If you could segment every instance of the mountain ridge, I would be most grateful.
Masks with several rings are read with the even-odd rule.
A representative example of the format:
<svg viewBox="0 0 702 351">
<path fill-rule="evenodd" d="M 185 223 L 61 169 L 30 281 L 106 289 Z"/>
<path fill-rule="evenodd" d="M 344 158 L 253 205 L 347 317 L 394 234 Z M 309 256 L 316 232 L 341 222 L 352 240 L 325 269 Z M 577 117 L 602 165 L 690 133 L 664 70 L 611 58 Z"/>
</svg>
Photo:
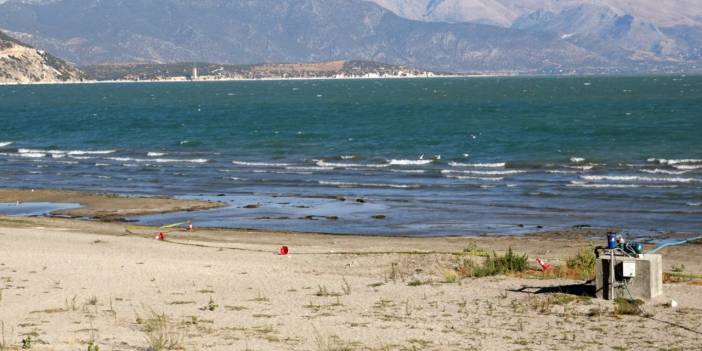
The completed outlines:
<svg viewBox="0 0 702 351">
<path fill-rule="evenodd" d="M 522 11 L 520 16 L 509 19 L 509 26 L 480 23 L 457 23 L 422 21 L 405 18 L 374 2 L 363 0 L 261 0 L 257 1 L 191 0 L 114 0 L 109 2 L 93 0 L 61 0 L 31 2 L 13 0 L 0 4 L 0 26 L 22 40 L 81 65 L 120 63 L 218 62 L 224 64 L 239 64 L 349 60 L 368 60 L 432 70 L 462 72 L 575 73 L 679 72 L 700 70 L 699 40 L 702 34 L 698 28 L 683 23 L 672 27 L 662 27 L 655 23 L 612 8 L 592 4 L 565 8 L 561 10 Z M 434 13 L 453 0 L 420 0 Z M 573 28 L 572 23 L 582 24 L 581 28 Z M 503 4 L 512 0 L 498 0 Z M 527 5 L 538 0 L 528 0 Z"/>
</svg>

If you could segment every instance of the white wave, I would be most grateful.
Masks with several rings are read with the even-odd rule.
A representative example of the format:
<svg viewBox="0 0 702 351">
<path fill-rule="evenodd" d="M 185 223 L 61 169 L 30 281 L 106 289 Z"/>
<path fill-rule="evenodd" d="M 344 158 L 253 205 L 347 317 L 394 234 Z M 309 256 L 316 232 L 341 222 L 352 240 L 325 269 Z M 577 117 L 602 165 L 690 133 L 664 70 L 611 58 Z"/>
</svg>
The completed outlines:
<svg viewBox="0 0 702 351">
<path fill-rule="evenodd" d="M 100 155 L 111 154 L 116 152 L 116 150 L 88 150 L 90 151 L 82 150 L 73 150 L 66 152 L 69 155 Z"/>
<path fill-rule="evenodd" d="M 343 155 L 339 157 L 343 160 L 348 160 L 357 158 L 356 156 L 352 155 Z"/>
<path fill-rule="evenodd" d="M 702 169 L 702 165 L 681 165 L 677 164 L 672 166 L 675 168 L 681 170 L 688 170 L 686 171 L 693 170 Z"/>
<path fill-rule="evenodd" d="M 670 178 L 660 177 L 653 177 L 631 176 L 598 176 L 592 175 L 590 176 L 581 176 L 581 178 L 586 180 L 593 181 L 599 181 L 603 180 L 614 181 L 629 181 L 648 182 L 652 182 L 659 183 L 664 182 L 683 183 L 698 182 L 702 181 L 702 180 L 694 178 L 684 178 L 674 177 Z"/>
<path fill-rule="evenodd" d="M 523 170 L 515 170 L 493 171 L 485 171 L 465 170 L 442 170 L 441 173 L 444 174 L 458 173 L 462 174 L 485 175 L 509 175 L 525 173 L 527 172 Z"/>
<path fill-rule="evenodd" d="M 93 159 L 96 157 L 88 156 L 69 156 L 74 159 L 83 160 Z M 58 157 L 56 156 L 62 157 L 66 156 L 64 155 L 51 155 L 54 157 Z"/>
<path fill-rule="evenodd" d="M 424 170 L 418 170 L 400 169 L 391 169 L 389 170 L 390 172 L 401 173 L 419 174 L 427 172 Z"/>
<path fill-rule="evenodd" d="M 507 165 L 506 164 L 505 162 L 489 163 L 475 163 L 471 164 L 465 163 L 460 163 L 451 161 L 450 163 L 449 161 L 449 166 L 454 167 L 470 167 L 491 168 L 503 168 Z"/>
<path fill-rule="evenodd" d="M 299 171 L 327 171 L 332 170 L 335 168 L 331 167 L 309 166 L 288 166 L 290 167 L 285 167 L 286 170 Z"/>
<path fill-rule="evenodd" d="M 8 146 L 14 143 L 12 142 L 0 142 L 0 148 L 3 148 Z"/>
<path fill-rule="evenodd" d="M 142 159 L 126 157 L 109 157 L 106 159 L 122 162 L 130 162 L 128 161 L 134 162 L 145 163 L 149 162 L 164 163 L 206 163 L 210 161 L 207 159 L 163 159 L 159 158 L 153 159 Z"/>
<path fill-rule="evenodd" d="M 584 165 L 582 166 L 566 166 L 569 168 L 573 169 L 577 169 L 585 171 L 590 170 L 594 168 L 594 165 Z"/>
<path fill-rule="evenodd" d="M 166 155 L 166 153 L 160 152 L 148 152 L 147 155 L 149 157 L 161 157 Z"/>
<path fill-rule="evenodd" d="M 586 160 L 585 158 L 577 157 L 571 157 L 570 160 L 571 162 L 576 163 L 580 163 L 585 161 Z"/>
<path fill-rule="evenodd" d="M 35 152 L 25 152 L 18 154 L 22 157 L 31 158 L 41 158 L 46 157 L 46 155 L 45 153 Z"/>
<path fill-rule="evenodd" d="M 492 181 L 500 181 L 504 180 L 504 177 L 482 177 L 466 176 L 448 175 L 445 177 L 450 178 L 462 180 L 473 180 Z"/>
<path fill-rule="evenodd" d="M 231 162 L 233 163 L 233 164 L 242 166 L 261 167 L 287 167 L 291 165 L 287 163 L 277 163 L 255 162 L 235 161 L 237 160 Z"/>
<path fill-rule="evenodd" d="M 389 188 L 398 188 L 403 189 L 414 188 L 418 188 L 422 186 L 413 184 L 393 184 L 371 183 L 358 183 L 348 182 L 326 181 L 317 181 L 321 185 L 329 185 L 343 187 L 366 187 Z"/>
<path fill-rule="evenodd" d="M 102 163 L 96 163 L 95 166 L 97 167 L 101 167 L 110 166 L 110 164 Z"/>
<path fill-rule="evenodd" d="M 646 161 L 651 162 L 655 162 L 661 164 L 671 165 L 688 164 L 702 163 L 702 159 L 664 159 L 650 158 Z"/>
<path fill-rule="evenodd" d="M 121 162 L 125 162 L 134 160 L 133 158 L 127 157 L 108 157 L 107 159 Z"/>
<path fill-rule="evenodd" d="M 66 154 L 58 153 L 54 153 L 56 154 L 51 154 L 52 158 L 58 159 L 59 158 L 63 158 L 67 156 Z"/>
<path fill-rule="evenodd" d="M 597 184 L 582 182 L 574 181 L 570 181 L 572 182 L 566 186 L 572 187 L 595 188 L 639 188 L 643 185 L 631 184 Z"/>
<path fill-rule="evenodd" d="M 702 206 L 702 202 L 687 202 L 689 203 L 685 203 L 689 206 L 697 207 L 698 206 Z"/>
<path fill-rule="evenodd" d="M 675 171 L 660 169 L 652 169 L 654 170 L 647 169 L 643 169 L 639 171 L 642 172 L 652 174 L 665 174 L 678 175 L 683 174 L 689 172 L 687 171 Z"/>
<path fill-rule="evenodd" d="M 138 159 L 137 162 L 147 162 L 168 163 L 178 163 L 182 162 L 189 163 L 206 163 L 210 161 L 207 159 L 203 159 L 199 158 L 201 159 L 150 159 L 146 160 Z"/>
<path fill-rule="evenodd" d="M 391 159 L 389 162 L 390 165 L 399 165 L 403 166 L 412 165 L 424 165 L 429 164 L 433 162 L 433 160 L 422 160 L 424 159 L 417 160 L 395 159 Z"/>
<path fill-rule="evenodd" d="M 352 168 L 380 168 L 389 167 L 389 164 L 365 164 L 343 163 L 338 163 L 328 162 L 321 160 L 317 160 L 316 164 L 321 167 L 347 168 L 351 167 Z"/>
<path fill-rule="evenodd" d="M 572 182 L 566 186 L 572 187 L 595 188 L 656 188 L 677 188 L 677 185 L 653 185 L 631 184 L 621 184 L 599 183 L 589 183 L 585 182 L 571 181 Z"/>
</svg>

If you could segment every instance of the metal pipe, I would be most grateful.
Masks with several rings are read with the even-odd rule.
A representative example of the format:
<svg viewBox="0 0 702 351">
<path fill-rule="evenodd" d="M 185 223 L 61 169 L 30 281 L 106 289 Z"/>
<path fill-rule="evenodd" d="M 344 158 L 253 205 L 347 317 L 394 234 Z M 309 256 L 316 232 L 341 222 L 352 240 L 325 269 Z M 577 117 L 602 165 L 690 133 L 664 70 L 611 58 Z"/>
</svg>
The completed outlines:
<svg viewBox="0 0 702 351">
<path fill-rule="evenodd" d="M 702 236 L 698 236 L 700 237 L 691 238 L 683 241 L 674 242 L 665 244 L 657 247 L 652 250 L 649 251 L 645 254 L 653 254 L 664 248 L 672 246 L 682 245 L 693 241 L 702 240 Z"/>
<path fill-rule="evenodd" d="M 609 289 L 609 300 L 614 300 L 614 284 L 615 280 L 614 273 L 614 260 L 615 256 L 614 254 L 614 250 L 610 250 L 610 263 L 609 272 L 610 272 L 609 276 L 610 280 Z"/>
</svg>

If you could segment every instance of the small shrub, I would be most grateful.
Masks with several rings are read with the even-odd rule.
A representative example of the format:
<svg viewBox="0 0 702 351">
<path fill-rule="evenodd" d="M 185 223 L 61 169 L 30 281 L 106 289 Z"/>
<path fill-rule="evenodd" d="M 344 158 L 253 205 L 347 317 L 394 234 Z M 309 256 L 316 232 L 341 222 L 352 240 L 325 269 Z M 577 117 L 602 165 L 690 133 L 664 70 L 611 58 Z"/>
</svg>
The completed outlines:
<svg viewBox="0 0 702 351">
<path fill-rule="evenodd" d="M 458 276 L 457 279 L 468 277 L 474 277 L 478 278 L 482 277 L 499 275 L 517 273 L 526 271 L 527 267 L 528 259 L 527 255 L 516 255 L 510 247 L 505 255 L 500 256 L 493 252 L 492 257 L 487 257 L 481 265 L 477 265 L 473 260 L 469 259 L 464 260 L 455 270 Z M 445 278 L 452 278 L 445 273 Z"/>
<path fill-rule="evenodd" d="M 32 340 L 31 336 L 27 336 L 21 340 L 23 350 L 27 350 L 32 348 Z"/>
<path fill-rule="evenodd" d="M 212 297 L 210 297 L 208 304 L 202 307 L 201 310 L 206 311 L 215 311 L 219 306 L 219 305 L 215 303 Z"/>
<path fill-rule="evenodd" d="M 490 253 L 487 251 L 479 247 L 475 242 L 472 242 L 468 244 L 468 245 L 463 251 L 464 254 L 470 256 L 485 257 L 489 257 Z"/>
<path fill-rule="evenodd" d="M 579 275 L 581 279 L 592 279 L 595 274 L 595 269 L 596 259 L 594 251 L 594 248 L 584 248 L 575 256 L 568 259 L 567 258 L 566 265 L 567 268 L 574 271 Z"/>
<path fill-rule="evenodd" d="M 634 299 L 617 298 L 614 302 L 615 302 L 615 308 L 614 312 L 618 315 L 638 315 L 642 313 L 640 306 L 644 303 L 642 300 Z"/>
<path fill-rule="evenodd" d="M 145 334 L 145 338 L 148 344 L 148 350 L 151 351 L 182 349 L 181 342 L 181 336 L 175 329 L 165 314 L 158 314 L 154 312 L 151 312 L 151 317 L 143 321 L 142 330 Z"/>
</svg>

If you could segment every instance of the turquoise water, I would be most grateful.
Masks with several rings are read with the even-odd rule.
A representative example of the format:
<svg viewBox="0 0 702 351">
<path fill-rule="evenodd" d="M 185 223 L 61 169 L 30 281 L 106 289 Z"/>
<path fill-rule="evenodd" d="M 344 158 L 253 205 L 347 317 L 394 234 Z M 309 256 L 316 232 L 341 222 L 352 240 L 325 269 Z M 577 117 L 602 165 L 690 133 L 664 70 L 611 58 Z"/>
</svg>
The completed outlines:
<svg viewBox="0 0 702 351">
<path fill-rule="evenodd" d="M 54 187 L 135 194 L 168 195 L 223 200 L 232 206 L 207 212 L 145 217 L 141 221 L 152 223 L 193 219 L 200 225 L 328 232 L 403 235 L 452 235 L 470 233 L 514 233 L 584 224 L 650 232 L 675 230 L 698 231 L 702 225 L 702 77 L 660 76 L 650 77 L 508 78 L 385 80 L 279 81 L 28 86 L 0 86 L 0 184 L 5 187 Z"/>
</svg>

